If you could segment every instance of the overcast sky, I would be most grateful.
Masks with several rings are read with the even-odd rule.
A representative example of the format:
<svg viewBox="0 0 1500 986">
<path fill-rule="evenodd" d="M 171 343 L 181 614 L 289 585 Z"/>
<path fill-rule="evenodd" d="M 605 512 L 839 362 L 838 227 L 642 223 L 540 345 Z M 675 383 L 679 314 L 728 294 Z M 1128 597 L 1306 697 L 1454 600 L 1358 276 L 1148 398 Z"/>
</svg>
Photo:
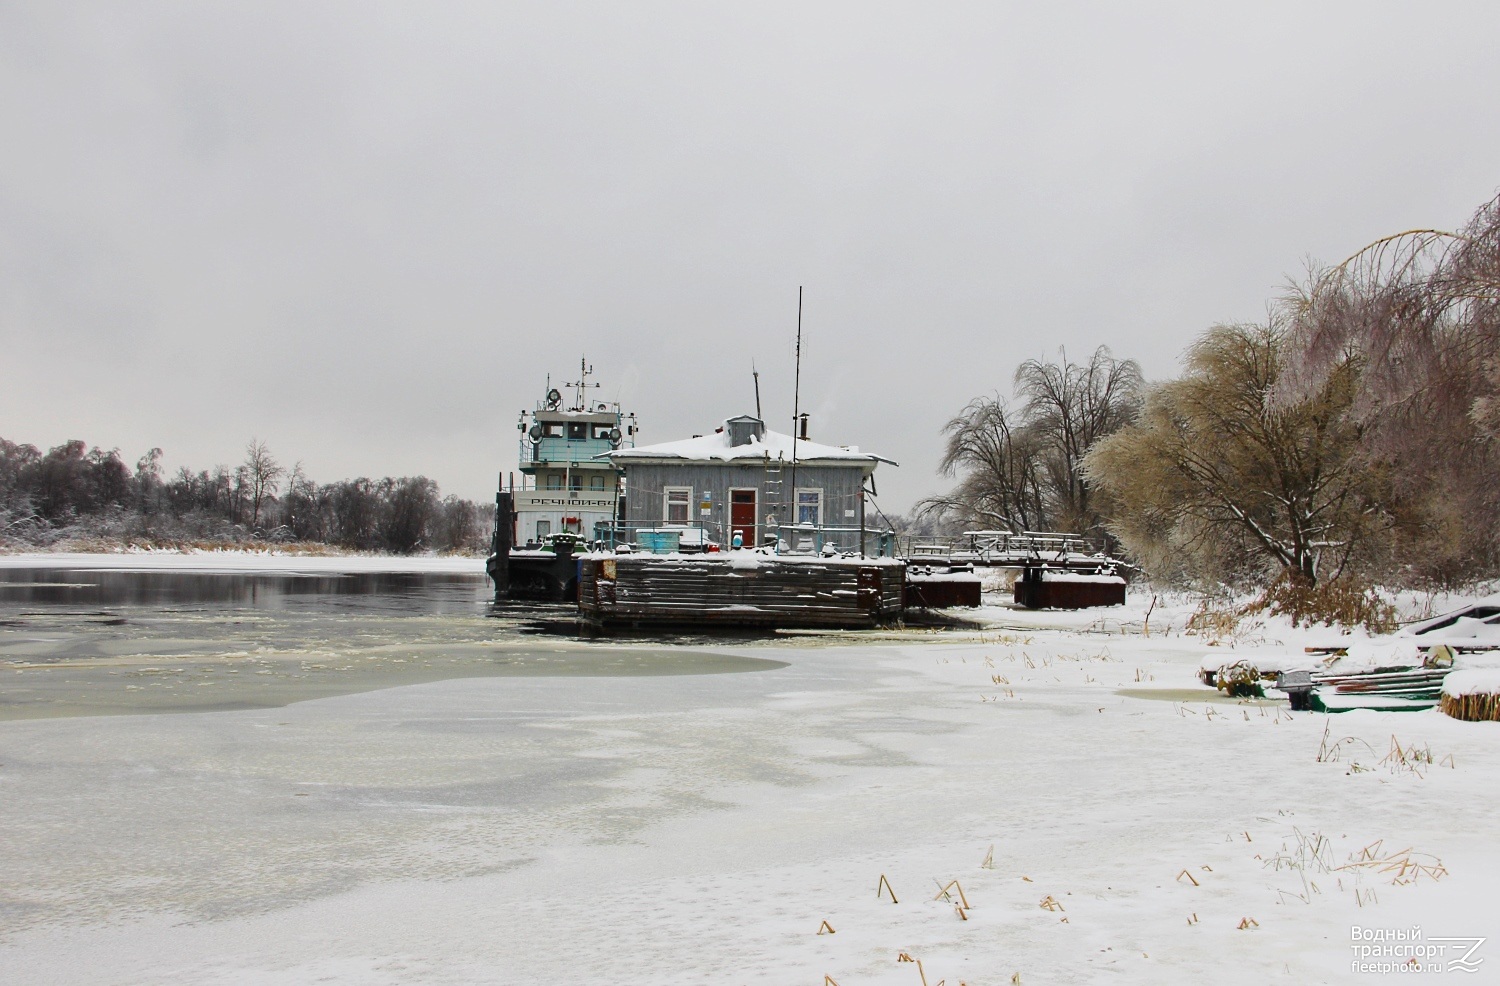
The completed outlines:
<svg viewBox="0 0 1500 986">
<path fill-rule="evenodd" d="M 938 489 L 942 425 L 976 394 L 1007 393 L 1019 361 L 1108 345 L 1158 379 L 1175 374 L 1182 350 L 1211 323 L 1255 319 L 1308 258 L 1337 262 L 1375 237 L 1417 226 L 1457 227 L 1500 187 L 1500 4 L 1474 3 L 1008 4 L 405 3 L 0 3 L 0 437 L 47 447 L 72 438 L 119 449 L 129 463 L 157 444 L 169 469 L 237 463 L 252 435 L 318 480 L 423 473 L 464 497 L 492 498 L 496 473 L 515 468 L 517 414 L 589 357 L 605 396 L 639 415 L 643 442 L 675 441 L 754 408 L 753 361 L 771 427 L 790 429 L 797 285 L 805 285 L 803 395 L 815 440 L 870 449 L 902 463 L 876 476 L 887 513 Z"/>
</svg>

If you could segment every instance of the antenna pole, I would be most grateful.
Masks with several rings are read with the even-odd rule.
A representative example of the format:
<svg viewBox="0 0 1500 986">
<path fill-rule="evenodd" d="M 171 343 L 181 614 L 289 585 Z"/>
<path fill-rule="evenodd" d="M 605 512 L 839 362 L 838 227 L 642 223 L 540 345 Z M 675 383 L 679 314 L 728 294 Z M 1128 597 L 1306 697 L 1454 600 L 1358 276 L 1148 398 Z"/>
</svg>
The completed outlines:
<svg viewBox="0 0 1500 986">
<path fill-rule="evenodd" d="M 754 361 L 752 359 L 752 373 L 754 380 L 754 384 L 757 418 L 762 418 L 761 402 L 759 388 L 758 371 L 755 367 Z"/>
<path fill-rule="evenodd" d="M 791 492 L 790 519 L 794 527 L 798 522 L 798 498 L 796 482 L 797 460 L 798 425 L 800 414 L 800 358 L 802 331 L 803 287 L 799 285 L 794 380 L 794 414 L 792 423 Z"/>
</svg>

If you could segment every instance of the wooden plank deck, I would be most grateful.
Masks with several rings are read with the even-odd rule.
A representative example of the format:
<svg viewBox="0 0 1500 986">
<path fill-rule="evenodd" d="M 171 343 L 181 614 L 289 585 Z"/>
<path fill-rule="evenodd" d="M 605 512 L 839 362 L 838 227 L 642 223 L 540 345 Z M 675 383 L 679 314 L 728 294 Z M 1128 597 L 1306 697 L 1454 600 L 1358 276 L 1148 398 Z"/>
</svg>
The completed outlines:
<svg viewBox="0 0 1500 986">
<path fill-rule="evenodd" d="M 623 555 L 583 557 L 579 583 L 579 607 L 585 620 L 599 626 L 680 625 L 792 628 L 813 627 L 865 628 L 899 620 L 903 612 L 905 564 L 891 559 L 830 559 L 761 555 L 746 552 L 684 556 Z"/>
</svg>

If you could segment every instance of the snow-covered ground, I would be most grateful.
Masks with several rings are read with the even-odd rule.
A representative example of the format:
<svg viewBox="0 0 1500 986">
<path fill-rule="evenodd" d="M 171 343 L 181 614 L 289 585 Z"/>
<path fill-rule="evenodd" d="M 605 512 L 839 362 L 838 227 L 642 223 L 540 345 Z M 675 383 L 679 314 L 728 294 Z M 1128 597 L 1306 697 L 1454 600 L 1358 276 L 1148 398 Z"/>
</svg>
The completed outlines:
<svg viewBox="0 0 1500 986">
<path fill-rule="evenodd" d="M 514 677 L 443 681 L 304 702 L 273 710 L 0 722 L 0 981 L 23 983 L 568 983 L 883 984 L 1380 982 L 1385 973 L 1353 969 L 1362 947 L 1438 948 L 1437 937 L 1488 937 L 1476 983 L 1500 974 L 1500 922 L 1490 896 L 1500 876 L 1500 724 L 1455 722 L 1437 713 L 1288 714 L 1283 704 L 1222 700 L 1195 679 L 1206 644 L 1159 611 L 1142 636 L 1144 610 L 1030 615 L 997 608 L 984 613 L 1007 625 L 963 637 L 931 632 L 812 637 L 716 650 L 788 662 L 780 669 L 717 675 Z M 1261 626 L 1219 646 L 1287 649 L 1330 634 Z"/>
</svg>

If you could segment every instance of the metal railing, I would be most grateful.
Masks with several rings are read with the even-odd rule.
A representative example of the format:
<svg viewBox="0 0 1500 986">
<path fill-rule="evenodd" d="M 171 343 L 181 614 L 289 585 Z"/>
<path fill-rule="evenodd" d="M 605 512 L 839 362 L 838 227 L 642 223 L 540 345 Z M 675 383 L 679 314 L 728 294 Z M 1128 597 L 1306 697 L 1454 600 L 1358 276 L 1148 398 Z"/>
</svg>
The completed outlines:
<svg viewBox="0 0 1500 986">
<path fill-rule="evenodd" d="M 938 536 L 921 536 L 903 535 L 898 539 L 897 554 L 912 561 L 930 560 L 935 563 L 973 563 L 985 565 L 1023 565 L 1029 562 L 1062 561 L 1071 558 L 1108 558 L 1108 547 L 1103 539 L 1067 533 L 1046 532 L 970 531 L 960 535 Z"/>
<path fill-rule="evenodd" d="M 732 543 L 732 535 L 721 522 L 704 522 L 669 523 L 654 520 L 601 523 L 597 525 L 598 547 L 604 550 L 644 551 L 654 553 L 695 552 L 730 550 Z M 898 542 L 892 532 L 856 527 L 804 525 L 775 525 L 767 529 L 759 545 L 743 544 L 744 548 L 762 547 L 783 555 L 860 555 L 862 546 L 865 557 L 894 557 Z"/>
</svg>

